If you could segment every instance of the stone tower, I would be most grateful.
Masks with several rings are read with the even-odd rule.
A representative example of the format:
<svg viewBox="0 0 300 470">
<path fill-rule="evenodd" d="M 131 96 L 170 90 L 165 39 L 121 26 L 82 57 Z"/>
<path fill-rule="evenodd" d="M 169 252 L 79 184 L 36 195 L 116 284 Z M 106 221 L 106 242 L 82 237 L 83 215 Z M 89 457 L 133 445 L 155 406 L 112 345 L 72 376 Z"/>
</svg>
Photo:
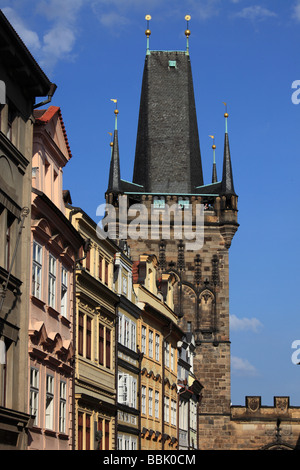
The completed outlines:
<svg viewBox="0 0 300 470">
<path fill-rule="evenodd" d="M 127 231 L 127 239 L 134 261 L 143 253 L 155 254 L 159 260 L 161 272 L 173 272 L 177 278 L 175 299 L 176 311 L 180 318 L 180 326 L 185 332 L 193 331 L 196 339 L 195 373 L 204 387 L 199 417 L 199 448 L 229 448 L 230 406 L 231 395 L 230 384 L 229 294 L 229 267 L 228 254 L 232 239 L 238 227 L 237 216 L 237 197 L 234 187 L 227 124 L 228 116 L 225 112 L 224 152 L 222 177 L 218 180 L 214 163 L 211 182 L 204 184 L 198 130 L 191 64 L 188 44 L 190 31 L 186 28 L 187 46 L 186 51 L 150 51 L 149 46 L 150 29 L 146 30 L 147 46 L 142 84 L 133 181 L 130 183 L 121 179 L 117 125 L 115 129 L 111 158 L 111 166 L 106 201 L 118 209 L 119 235 L 135 221 L 133 208 L 137 204 L 147 209 L 139 218 L 140 237 L 131 237 Z M 199 233 L 201 226 L 204 231 L 203 242 L 192 244 L 186 233 Z M 191 216 L 185 226 L 186 230 L 178 230 L 178 220 L 184 221 L 187 213 Z M 170 232 L 162 230 L 162 220 L 170 220 Z M 120 200 L 123 204 L 123 216 L 127 209 L 127 220 L 121 217 Z M 166 213 L 171 218 L 165 219 Z"/>
</svg>

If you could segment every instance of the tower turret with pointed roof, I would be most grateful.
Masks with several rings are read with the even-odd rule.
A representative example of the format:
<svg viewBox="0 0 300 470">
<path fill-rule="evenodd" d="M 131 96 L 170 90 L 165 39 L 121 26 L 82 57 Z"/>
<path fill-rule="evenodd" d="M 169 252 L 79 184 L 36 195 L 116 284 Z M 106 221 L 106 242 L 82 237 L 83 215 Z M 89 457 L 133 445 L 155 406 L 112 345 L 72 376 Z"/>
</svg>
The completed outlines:
<svg viewBox="0 0 300 470">
<path fill-rule="evenodd" d="M 119 186 L 119 196 L 127 196 L 127 208 L 139 203 L 148 210 L 149 217 L 143 222 L 146 226 L 139 237 L 133 238 L 128 234 L 127 242 L 130 247 L 133 260 L 138 260 L 140 255 L 145 253 L 157 255 L 160 272 L 172 272 L 177 278 L 174 303 L 180 326 L 185 332 L 193 332 L 196 340 L 194 371 L 204 387 L 202 393 L 203 397 L 198 417 L 199 433 L 199 445 L 204 449 L 216 448 L 214 443 L 218 437 L 218 430 L 228 426 L 230 419 L 230 351 L 229 328 L 229 250 L 234 235 L 238 227 L 237 216 L 237 196 L 234 189 L 232 168 L 227 125 L 228 116 L 226 108 L 225 119 L 225 137 L 222 179 L 218 181 L 214 147 L 213 171 L 209 182 L 205 185 L 202 164 L 193 83 L 189 45 L 190 29 L 185 30 L 187 45 L 185 51 L 154 51 L 150 49 L 149 39 L 151 32 L 148 25 L 146 32 L 147 46 L 142 83 L 133 178 L 131 183 L 121 179 L 117 171 L 118 153 L 114 143 L 109 188 L 106 194 L 107 201 L 116 200 L 117 194 L 113 194 L 113 174 Z M 182 210 L 182 218 L 187 210 L 191 208 L 193 233 L 197 232 L 200 224 L 204 225 L 204 240 L 202 245 L 189 250 L 185 231 L 180 238 L 176 237 L 172 217 L 170 237 L 163 236 L 162 231 L 158 231 L 159 235 L 151 238 L 153 223 L 149 214 L 164 214 L 164 210 L 173 207 L 175 202 Z M 196 214 L 199 207 L 204 208 L 204 219 L 198 220 Z M 229 445 L 230 435 L 222 436 L 224 448 Z M 215 430 L 211 433 L 205 433 L 208 424 Z M 128 216 L 128 227 L 133 219 Z"/>
</svg>

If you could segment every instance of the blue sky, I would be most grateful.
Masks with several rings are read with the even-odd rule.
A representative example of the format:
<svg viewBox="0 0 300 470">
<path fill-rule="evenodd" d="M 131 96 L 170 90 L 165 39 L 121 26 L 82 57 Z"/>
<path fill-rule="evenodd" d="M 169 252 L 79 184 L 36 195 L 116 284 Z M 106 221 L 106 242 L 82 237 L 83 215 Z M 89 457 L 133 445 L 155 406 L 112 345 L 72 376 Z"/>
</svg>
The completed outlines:
<svg viewBox="0 0 300 470">
<path fill-rule="evenodd" d="M 298 178 L 300 170 L 300 107 L 297 81 L 300 77 L 300 68 L 298 46 L 300 42 L 300 0 L 143 0 L 21 0 L 0 0 L 0 6 L 51 80 L 59 85 L 52 103 L 61 107 L 73 157 L 64 171 L 64 189 L 70 189 L 74 205 L 80 206 L 97 222 L 96 209 L 103 201 L 107 184 L 110 155 L 110 134 L 114 129 L 113 98 L 118 99 L 118 125 L 122 178 L 131 181 L 133 169 L 141 83 L 146 46 L 146 14 L 152 15 L 150 49 L 185 50 L 185 15 L 190 14 L 190 48 L 205 184 L 210 182 L 212 165 L 211 134 L 215 135 L 218 175 L 221 176 L 224 133 L 224 100 L 228 103 L 229 133 L 235 188 L 239 196 L 239 229 L 230 248 L 230 295 L 232 370 L 232 404 L 243 405 L 246 395 L 260 395 L 264 405 L 272 405 L 274 395 L 289 395 L 292 405 L 300 405 L 300 368 L 292 362 L 293 342 L 300 339 L 299 209 L 300 203 Z"/>
</svg>

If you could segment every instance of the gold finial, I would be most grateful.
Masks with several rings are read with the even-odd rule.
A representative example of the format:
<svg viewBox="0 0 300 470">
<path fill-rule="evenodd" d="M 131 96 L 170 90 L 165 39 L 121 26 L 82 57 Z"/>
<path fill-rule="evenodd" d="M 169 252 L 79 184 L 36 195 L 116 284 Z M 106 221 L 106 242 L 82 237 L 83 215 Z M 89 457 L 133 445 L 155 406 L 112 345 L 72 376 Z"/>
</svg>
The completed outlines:
<svg viewBox="0 0 300 470">
<path fill-rule="evenodd" d="M 151 15 L 146 15 L 145 18 L 147 21 L 147 28 L 145 32 L 145 33 L 147 37 L 148 38 L 149 38 L 151 34 L 151 30 L 149 28 L 149 22 L 152 18 L 151 19 Z"/>
<path fill-rule="evenodd" d="M 228 118 L 229 114 L 228 116 L 227 109 L 227 103 L 223 102 L 223 103 L 225 106 L 225 112 L 224 117 L 227 118 Z"/>
<path fill-rule="evenodd" d="M 215 137 L 213 135 L 209 135 L 209 138 L 210 136 L 213 140 L 213 142 L 212 149 L 216 149 L 216 144 L 215 146 L 214 139 Z"/>
<path fill-rule="evenodd" d="M 116 109 L 114 110 L 115 116 L 115 130 L 117 130 L 117 116 L 119 112 L 117 108 L 117 99 L 112 99 L 110 100 L 116 104 Z"/>
<path fill-rule="evenodd" d="M 187 38 L 189 37 L 191 33 L 189 29 L 189 25 L 188 22 L 190 21 L 191 17 L 190 15 L 186 15 L 185 18 L 185 19 L 187 22 L 187 28 L 185 32 L 185 34 Z"/>
</svg>

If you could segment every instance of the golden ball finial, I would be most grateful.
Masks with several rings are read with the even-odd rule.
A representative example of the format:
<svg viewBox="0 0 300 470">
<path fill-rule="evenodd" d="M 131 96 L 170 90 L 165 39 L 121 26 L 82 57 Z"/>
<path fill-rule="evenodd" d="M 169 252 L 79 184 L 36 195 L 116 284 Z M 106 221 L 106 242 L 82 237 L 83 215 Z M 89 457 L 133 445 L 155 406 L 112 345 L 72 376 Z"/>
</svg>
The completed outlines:
<svg viewBox="0 0 300 470">
<path fill-rule="evenodd" d="M 151 34 L 151 31 L 152 30 L 148 29 L 145 31 L 145 34 L 148 38 Z"/>
<path fill-rule="evenodd" d="M 228 118 L 229 114 L 226 112 L 224 115 L 225 118 Z"/>
<path fill-rule="evenodd" d="M 113 147 L 113 142 L 110 142 L 110 146 Z"/>
<path fill-rule="evenodd" d="M 213 145 L 212 148 L 213 149 L 215 150 L 216 149 L 216 145 Z"/>
<path fill-rule="evenodd" d="M 188 28 L 185 32 L 186 37 L 189 37 L 191 33 L 189 29 Z"/>
<path fill-rule="evenodd" d="M 115 109 L 114 111 L 115 115 L 118 115 L 119 112 L 118 109 Z"/>
</svg>

